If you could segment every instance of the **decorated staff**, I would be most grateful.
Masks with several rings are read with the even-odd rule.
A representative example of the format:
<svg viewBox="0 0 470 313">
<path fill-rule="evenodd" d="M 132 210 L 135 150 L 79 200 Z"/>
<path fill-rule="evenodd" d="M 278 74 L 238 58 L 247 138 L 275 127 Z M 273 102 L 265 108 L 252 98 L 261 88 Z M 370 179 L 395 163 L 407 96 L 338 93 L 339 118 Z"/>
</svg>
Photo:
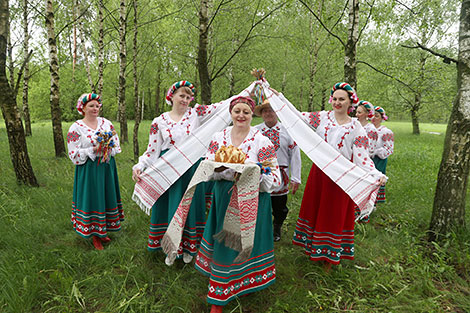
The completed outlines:
<svg viewBox="0 0 470 313">
<path fill-rule="evenodd" d="M 248 97 L 236 97 L 231 101 L 229 109 L 234 127 L 229 127 L 213 136 L 207 154 L 208 160 L 202 162 L 195 174 L 163 240 L 163 247 L 172 260 L 180 244 L 183 225 L 197 184 L 209 180 L 214 180 L 213 201 L 208 217 L 196 262 L 196 269 L 210 278 L 207 299 L 212 306 L 211 312 L 222 312 L 223 306 L 240 296 L 266 288 L 275 281 L 275 273 L 271 213 L 270 192 L 279 187 L 280 178 L 275 149 L 271 141 L 255 128 L 250 126 L 255 103 Z M 243 163 L 226 163 L 228 162 L 245 162 Z"/>
<path fill-rule="evenodd" d="M 102 104 L 100 96 L 93 93 L 81 95 L 77 102 L 77 110 L 84 118 L 72 124 L 67 134 L 68 156 L 76 166 L 73 193 L 72 216 L 71 220 L 76 233 L 85 238 L 93 238 L 94 247 L 98 250 L 103 250 L 103 244 L 111 241 L 107 231 L 119 231 L 124 217 L 120 194 L 118 176 L 114 156 L 121 151 L 118 137 L 111 122 L 99 116 Z"/>
<path fill-rule="evenodd" d="M 261 116 L 264 122 L 255 126 L 262 134 L 270 139 L 276 150 L 277 159 L 279 164 L 282 181 L 280 187 L 275 190 L 271 193 L 272 210 L 273 218 L 273 236 L 275 243 L 281 239 L 281 228 L 287 216 L 289 210 L 287 206 L 287 197 L 290 188 L 295 195 L 301 181 L 301 163 L 300 150 L 294 140 L 290 137 L 285 128 L 278 120 L 276 113 L 274 112 L 259 85 L 257 85 L 255 96 L 259 103 L 255 108 L 254 113 L 257 116 Z M 263 80 L 264 75 L 264 71 L 255 70 L 252 72 L 258 80 Z"/>
<path fill-rule="evenodd" d="M 366 132 L 367 136 L 369 140 L 369 156 L 372 158 L 376 144 L 377 144 L 378 134 L 376 129 L 374 125 L 369 122 L 374 116 L 375 113 L 373 105 L 369 102 L 364 100 L 360 100 L 358 104 L 356 110 L 356 116 L 358 120 L 363 127 Z"/>
<path fill-rule="evenodd" d="M 376 146 L 372 155 L 372 159 L 377 169 L 384 174 L 386 174 L 386 169 L 388 158 L 393 153 L 394 149 L 394 133 L 389 129 L 385 126 L 381 125 L 382 121 L 387 121 L 388 117 L 382 107 L 376 105 L 375 109 L 375 114 L 372 120 L 373 125 L 375 126 L 378 134 L 378 140 Z M 384 203 L 386 199 L 385 194 L 385 185 L 380 187 L 379 192 L 377 198 L 377 203 Z"/>
</svg>

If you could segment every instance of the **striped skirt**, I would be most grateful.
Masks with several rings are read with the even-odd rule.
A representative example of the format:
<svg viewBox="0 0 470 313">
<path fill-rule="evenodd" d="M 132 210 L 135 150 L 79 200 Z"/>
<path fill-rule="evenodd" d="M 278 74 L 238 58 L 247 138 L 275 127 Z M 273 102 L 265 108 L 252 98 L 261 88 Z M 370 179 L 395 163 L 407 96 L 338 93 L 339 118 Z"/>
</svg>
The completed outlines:
<svg viewBox="0 0 470 313">
<path fill-rule="evenodd" d="M 114 157 L 113 156 L 107 164 L 102 162 L 98 164 L 98 160 L 93 161 L 88 159 L 85 164 L 76 165 L 73 192 L 73 197 L 71 221 L 74 229 L 81 237 L 88 238 L 92 236 L 106 237 L 108 231 L 119 231 L 121 228 L 121 223 L 124 219 L 124 215 L 122 207 L 117 170 Z"/>
</svg>

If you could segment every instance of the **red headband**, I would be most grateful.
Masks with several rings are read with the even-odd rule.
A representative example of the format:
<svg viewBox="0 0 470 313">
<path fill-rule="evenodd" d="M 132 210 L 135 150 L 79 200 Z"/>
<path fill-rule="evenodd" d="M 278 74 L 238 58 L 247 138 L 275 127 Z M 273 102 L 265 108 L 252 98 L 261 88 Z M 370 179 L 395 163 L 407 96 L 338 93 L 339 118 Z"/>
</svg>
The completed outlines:
<svg viewBox="0 0 470 313">
<path fill-rule="evenodd" d="M 250 97 L 240 96 L 235 98 L 230 102 L 229 111 L 230 112 L 231 112 L 234 106 L 239 103 L 243 103 L 247 104 L 250 108 L 252 112 L 254 111 L 255 103 Z"/>
</svg>

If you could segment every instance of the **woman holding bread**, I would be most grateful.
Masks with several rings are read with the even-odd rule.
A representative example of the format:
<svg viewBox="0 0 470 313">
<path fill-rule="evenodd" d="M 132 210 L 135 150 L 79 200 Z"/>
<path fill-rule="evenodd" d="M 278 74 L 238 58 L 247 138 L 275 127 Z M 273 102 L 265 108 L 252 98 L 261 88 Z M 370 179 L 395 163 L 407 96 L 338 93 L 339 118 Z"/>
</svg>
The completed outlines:
<svg viewBox="0 0 470 313">
<path fill-rule="evenodd" d="M 232 300 L 243 295 L 266 288 L 275 281 L 275 274 L 270 192 L 280 185 L 280 175 L 274 146 L 271 141 L 255 128 L 250 126 L 255 105 L 251 98 L 240 96 L 232 100 L 229 108 L 234 125 L 214 135 L 206 155 L 209 160 L 226 163 L 257 163 L 260 167 L 261 174 L 258 185 L 246 194 L 259 192 L 257 209 L 253 205 L 256 201 L 250 202 L 252 215 L 239 215 L 239 226 L 242 242 L 246 236 L 252 236 L 252 248 L 249 253 L 242 258 L 240 252 L 227 246 L 227 242 L 231 238 L 219 239 L 218 234 L 225 230 L 231 219 L 231 208 L 238 205 L 234 202 L 234 192 L 237 196 L 240 204 L 240 198 L 246 196 L 236 184 L 239 177 L 234 170 L 223 166 L 217 167 L 210 180 L 215 180 L 213 191 L 213 200 L 196 261 L 196 269 L 210 278 L 207 301 L 212 304 L 211 312 L 222 312 L 223 306 Z"/>
</svg>

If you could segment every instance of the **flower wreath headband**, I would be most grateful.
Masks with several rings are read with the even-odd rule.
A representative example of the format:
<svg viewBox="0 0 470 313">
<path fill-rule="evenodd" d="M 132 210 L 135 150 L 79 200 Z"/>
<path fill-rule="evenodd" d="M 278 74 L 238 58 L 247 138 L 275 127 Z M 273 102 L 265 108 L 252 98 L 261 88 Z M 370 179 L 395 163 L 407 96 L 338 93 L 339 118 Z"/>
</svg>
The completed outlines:
<svg viewBox="0 0 470 313">
<path fill-rule="evenodd" d="M 166 96 L 166 103 L 171 106 L 172 104 L 172 98 L 176 90 L 181 87 L 186 87 L 190 88 L 193 94 L 196 92 L 194 85 L 188 81 L 182 80 L 184 81 L 179 81 L 174 83 L 169 89 Z M 190 100 L 192 101 L 194 98 L 194 97 Z"/>
<path fill-rule="evenodd" d="M 374 108 L 375 112 L 379 112 L 381 115 L 383 119 L 383 120 L 387 121 L 388 120 L 388 116 L 386 115 L 385 111 L 382 107 L 378 106 L 375 106 Z"/>
<path fill-rule="evenodd" d="M 93 100 L 99 101 L 98 102 L 101 109 L 102 103 L 100 95 L 93 93 L 86 93 L 84 94 L 83 94 L 78 98 L 76 108 L 79 113 L 79 114 L 83 115 L 83 107 L 89 102 Z"/>
<path fill-rule="evenodd" d="M 375 112 L 374 107 L 370 102 L 364 100 L 360 100 L 362 101 L 359 101 L 358 106 L 363 105 L 366 109 L 368 113 L 368 118 L 371 119 L 373 117 Z"/>
<path fill-rule="evenodd" d="M 344 82 L 339 82 L 334 85 L 331 90 L 330 93 L 329 103 L 332 103 L 333 99 L 333 95 L 335 91 L 341 89 L 341 90 L 345 90 L 347 92 L 352 103 L 352 105 L 349 109 L 348 113 L 352 113 L 352 112 L 359 101 L 359 100 L 355 91 L 348 83 Z"/>
</svg>

